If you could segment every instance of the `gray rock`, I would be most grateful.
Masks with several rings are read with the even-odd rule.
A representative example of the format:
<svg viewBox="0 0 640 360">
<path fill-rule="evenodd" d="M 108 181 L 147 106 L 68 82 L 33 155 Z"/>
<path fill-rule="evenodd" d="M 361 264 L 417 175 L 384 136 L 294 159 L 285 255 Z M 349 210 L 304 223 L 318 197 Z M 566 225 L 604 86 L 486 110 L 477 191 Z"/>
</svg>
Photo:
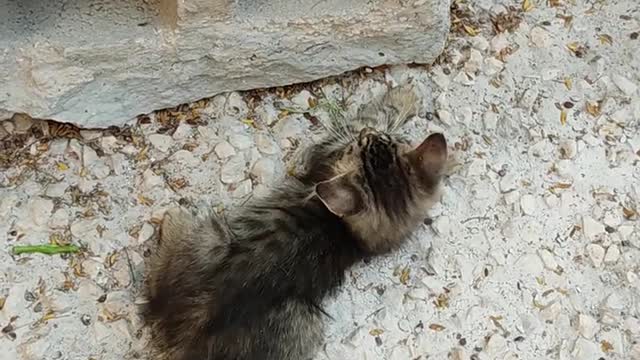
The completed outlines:
<svg viewBox="0 0 640 360">
<path fill-rule="evenodd" d="M 366 66 L 406 63 L 430 63 L 441 53 L 449 26 L 449 0 L 423 0 L 415 2 L 386 1 L 383 6 L 367 0 L 342 1 L 332 0 L 319 6 L 312 0 L 292 0 L 252 2 L 195 0 L 160 2 L 142 2 L 106 3 L 94 0 L 67 6 L 62 2 L 42 2 L 28 6 L 9 0 L 0 0 L 2 31 L 0 62 L 0 82 L 5 90 L 0 95 L 0 112 L 24 112 L 34 117 L 74 122 L 87 127 L 103 127 L 122 124 L 140 114 L 228 91 L 271 87 L 311 81 Z M 45 20 L 31 24 L 32 18 Z M 54 24 L 56 31 L 48 31 Z"/>
<path fill-rule="evenodd" d="M 153 135 L 149 135 L 148 139 L 154 147 L 163 152 L 167 152 L 171 147 L 172 146 L 174 141 L 173 140 L 170 136 L 162 134 L 151 134 Z"/>
<path fill-rule="evenodd" d="M 244 172 L 246 167 L 244 157 L 241 155 L 235 155 L 228 160 L 221 168 L 221 181 L 227 184 L 235 183 L 245 178 Z"/>
<path fill-rule="evenodd" d="M 214 150 L 219 159 L 225 159 L 229 157 L 233 156 L 237 153 L 233 147 L 230 143 L 226 141 L 223 141 L 219 143 L 214 147 Z"/>
</svg>

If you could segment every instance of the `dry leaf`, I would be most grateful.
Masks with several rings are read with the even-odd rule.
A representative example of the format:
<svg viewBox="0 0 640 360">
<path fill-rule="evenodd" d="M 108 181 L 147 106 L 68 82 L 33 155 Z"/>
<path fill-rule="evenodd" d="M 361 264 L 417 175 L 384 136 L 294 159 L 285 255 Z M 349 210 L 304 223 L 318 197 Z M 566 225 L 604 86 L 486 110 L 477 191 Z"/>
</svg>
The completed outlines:
<svg viewBox="0 0 640 360">
<path fill-rule="evenodd" d="M 599 40 L 602 45 L 611 45 L 613 44 L 613 40 L 611 36 L 607 34 L 599 34 L 598 37 Z"/>
<path fill-rule="evenodd" d="M 568 29 L 569 28 L 571 27 L 573 19 L 573 16 L 567 15 L 563 15 L 559 14 L 555 16 L 565 21 L 564 22 L 564 27 Z"/>
<path fill-rule="evenodd" d="M 449 304 L 449 299 L 446 293 L 440 293 L 433 302 L 436 307 L 437 308 L 441 310 L 448 308 Z"/>
<path fill-rule="evenodd" d="M 565 87 L 569 90 L 573 89 L 572 88 L 572 79 L 568 77 L 565 77 L 563 82 L 564 82 Z"/>
<path fill-rule="evenodd" d="M 566 110 L 562 110 L 560 114 L 560 121 L 563 126 L 566 125 L 567 119 L 567 114 Z"/>
<path fill-rule="evenodd" d="M 623 206 L 623 214 L 625 218 L 625 219 L 629 220 L 633 218 L 637 215 L 637 213 L 634 209 L 628 208 Z"/>
<path fill-rule="evenodd" d="M 525 12 L 527 12 L 533 9 L 534 6 L 531 0 L 524 0 L 523 4 L 522 5 L 522 10 Z"/>
<path fill-rule="evenodd" d="M 598 102 L 589 102 L 589 100 L 586 104 L 586 111 L 591 115 L 595 117 L 599 116 L 601 111 L 600 108 L 600 106 Z"/>
<path fill-rule="evenodd" d="M 548 0 L 548 5 L 551 7 L 558 7 L 562 5 L 560 0 Z"/>
<path fill-rule="evenodd" d="M 576 57 L 581 58 L 585 56 L 586 55 L 587 47 L 584 45 L 578 42 L 572 42 L 567 45 L 568 50 L 570 50 Z"/>
<path fill-rule="evenodd" d="M 69 169 L 68 165 L 62 162 L 57 162 L 56 166 L 59 171 L 65 171 Z"/>
<path fill-rule="evenodd" d="M 113 266 L 117 261 L 118 257 L 118 254 L 115 250 L 114 252 L 107 256 L 105 260 L 105 266 L 109 268 Z"/>
<path fill-rule="evenodd" d="M 400 276 L 400 282 L 405 285 L 407 284 L 410 278 L 410 270 L 409 268 L 405 268 L 401 271 Z"/>
<path fill-rule="evenodd" d="M 384 330 L 377 328 L 375 329 L 373 329 L 368 333 L 372 336 L 378 336 L 384 333 Z"/>
<path fill-rule="evenodd" d="M 245 119 L 241 121 L 246 125 L 250 126 L 254 128 L 256 128 L 256 124 L 254 120 L 249 118 Z"/>
<path fill-rule="evenodd" d="M 471 36 L 475 36 L 478 35 L 478 30 L 472 26 L 470 25 L 463 24 L 463 27 L 466 33 Z"/>
<path fill-rule="evenodd" d="M 440 331 L 442 331 L 446 328 L 442 325 L 433 323 L 435 324 L 429 324 L 429 329 L 439 332 Z"/>
<path fill-rule="evenodd" d="M 4 297 L 0 297 L 0 312 L 3 309 L 6 302 L 6 298 Z"/>
<path fill-rule="evenodd" d="M 601 343 L 601 350 L 606 353 L 610 352 L 610 351 L 614 350 L 614 348 L 612 344 L 605 340 L 602 340 Z"/>
<path fill-rule="evenodd" d="M 169 181 L 169 186 L 174 190 L 182 189 L 182 188 L 186 187 L 188 183 L 186 179 L 184 178 L 174 178 Z"/>
<path fill-rule="evenodd" d="M 138 195 L 137 199 L 139 204 L 143 205 L 144 206 L 152 206 L 154 203 L 155 202 L 151 199 L 142 195 Z"/>
<path fill-rule="evenodd" d="M 313 97 L 310 97 L 309 96 L 308 101 L 309 108 L 313 109 L 314 108 L 318 105 L 318 101 L 317 99 Z"/>
<path fill-rule="evenodd" d="M 41 320 L 44 322 L 48 321 L 55 318 L 55 314 L 54 311 L 50 310 L 48 310 L 46 314 L 43 316 Z"/>
</svg>

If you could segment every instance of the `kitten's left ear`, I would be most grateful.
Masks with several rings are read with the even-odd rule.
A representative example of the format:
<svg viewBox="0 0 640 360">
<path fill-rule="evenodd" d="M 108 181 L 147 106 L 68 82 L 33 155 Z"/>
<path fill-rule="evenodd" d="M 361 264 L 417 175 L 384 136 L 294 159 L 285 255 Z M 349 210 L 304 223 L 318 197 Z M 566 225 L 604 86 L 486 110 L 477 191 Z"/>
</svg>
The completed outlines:
<svg viewBox="0 0 640 360">
<path fill-rule="evenodd" d="M 444 135 L 440 133 L 435 133 L 427 137 L 417 148 L 408 153 L 408 156 L 412 164 L 423 176 L 432 177 L 436 177 L 441 175 L 445 164 L 447 160 L 447 144 Z"/>
<path fill-rule="evenodd" d="M 364 207 L 364 202 L 362 194 L 358 187 L 354 185 L 348 174 L 322 182 L 318 183 L 315 187 L 315 191 L 320 200 L 324 203 L 328 210 L 339 217 L 351 216 L 360 212 Z"/>
</svg>

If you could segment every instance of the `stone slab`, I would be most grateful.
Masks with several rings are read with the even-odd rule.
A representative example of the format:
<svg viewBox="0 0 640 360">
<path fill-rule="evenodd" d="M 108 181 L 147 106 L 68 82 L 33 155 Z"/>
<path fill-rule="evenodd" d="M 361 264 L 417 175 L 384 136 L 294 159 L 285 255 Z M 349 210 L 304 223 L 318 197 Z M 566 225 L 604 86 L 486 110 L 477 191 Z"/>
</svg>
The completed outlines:
<svg viewBox="0 0 640 360">
<path fill-rule="evenodd" d="M 196 100 L 224 92 L 285 85 L 316 80 L 365 66 L 406 63 L 430 63 L 441 53 L 449 26 L 449 0 L 235 0 L 150 0 L 146 1 L 96 0 L 56 2 L 0 0 L 0 35 L 0 114 L 23 112 L 35 117 L 70 122 L 86 127 L 104 127 L 124 124 L 139 114 Z"/>
</svg>

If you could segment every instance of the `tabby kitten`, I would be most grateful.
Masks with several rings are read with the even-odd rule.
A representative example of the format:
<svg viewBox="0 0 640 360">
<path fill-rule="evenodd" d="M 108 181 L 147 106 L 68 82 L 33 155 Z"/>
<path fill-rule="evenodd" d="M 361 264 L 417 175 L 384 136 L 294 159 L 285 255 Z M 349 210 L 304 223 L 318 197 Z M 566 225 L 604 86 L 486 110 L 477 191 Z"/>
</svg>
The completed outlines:
<svg viewBox="0 0 640 360">
<path fill-rule="evenodd" d="M 300 360 L 312 358 L 323 341 L 324 299 L 333 294 L 344 281 L 346 269 L 368 256 L 386 253 L 400 246 L 407 237 L 422 221 L 429 206 L 438 199 L 438 187 L 447 155 L 447 146 L 443 135 L 434 133 L 414 148 L 392 132 L 414 114 L 416 99 L 413 91 L 392 90 L 380 103 L 371 104 L 370 108 L 386 107 L 393 116 L 379 119 L 375 126 L 329 126 L 328 139 L 309 148 L 304 176 L 286 180 L 265 198 L 251 201 L 224 222 L 209 213 L 197 216 L 181 209 L 170 210 L 163 219 L 159 247 L 149 269 L 149 300 L 146 316 L 152 331 L 152 344 L 158 354 L 155 358 L 171 360 Z"/>
</svg>

